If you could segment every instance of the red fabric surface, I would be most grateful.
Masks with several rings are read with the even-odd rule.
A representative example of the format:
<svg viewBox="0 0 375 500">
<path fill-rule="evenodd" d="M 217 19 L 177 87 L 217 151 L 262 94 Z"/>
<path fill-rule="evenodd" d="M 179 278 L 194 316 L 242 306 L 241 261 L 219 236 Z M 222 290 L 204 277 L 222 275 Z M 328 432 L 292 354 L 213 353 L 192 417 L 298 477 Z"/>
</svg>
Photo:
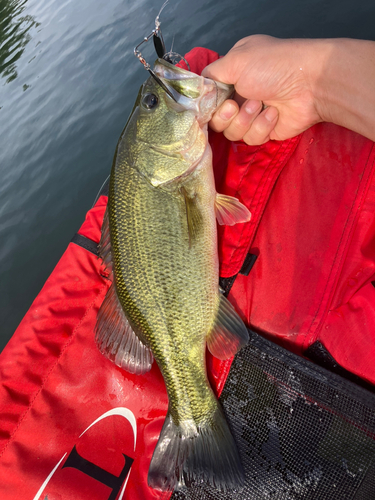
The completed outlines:
<svg viewBox="0 0 375 500">
<path fill-rule="evenodd" d="M 166 413 L 168 403 L 164 383 L 155 363 L 150 373 L 137 377 L 124 372 L 99 353 L 94 341 L 94 327 L 98 310 L 110 283 L 100 276 L 100 261 L 88 251 L 71 243 L 2 354 L 0 362 L 2 384 L 0 388 L 1 413 L 0 490 L 2 499 L 26 498 L 59 499 L 86 498 L 97 500 L 110 497 L 111 488 L 74 468 L 62 467 L 75 445 L 79 455 L 117 477 L 125 463 L 122 453 L 136 460 L 132 466 L 124 498 L 140 499 L 159 498 L 159 494 L 147 487 L 148 466 Z M 98 241 L 107 198 L 102 196 L 88 215 L 79 232 Z M 132 430 L 131 423 L 115 409 L 131 411 L 136 420 L 136 436 Z M 36 496 L 44 481 L 63 457 L 64 459 L 42 492 L 41 497 Z M 80 436 L 96 420 L 114 409 L 116 414 L 107 416 Z"/>
<path fill-rule="evenodd" d="M 227 257 L 233 248 L 238 252 L 257 254 L 258 258 L 249 276 L 238 276 L 231 291 L 230 297 L 249 324 L 283 346 L 300 354 L 316 340 L 320 340 L 341 366 L 375 384 L 375 324 L 374 319 L 375 290 L 371 283 L 375 278 L 374 184 L 375 148 L 372 142 L 345 129 L 329 124 L 319 124 L 306 131 L 300 138 L 282 171 L 265 206 L 262 218 L 251 222 L 260 224 L 252 240 L 245 235 L 236 236 L 232 227 L 230 242 L 224 238 L 221 242 L 222 253 Z M 235 274 L 240 266 L 236 259 L 227 274 Z M 256 166 L 266 171 L 270 165 L 265 161 Z"/>
<path fill-rule="evenodd" d="M 374 235 L 375 182 L 373 177 L 375 158 L 373 143 L 344 129 L 328 124 L 319 124 L 296 138 L 281 142 L 270 142 L 259 147 L 250 147 L 241 142 L 231 143 L 220 134 L 210 133 L 218 191 L 236 196 L 251 209 L 252 219 L 249 223 L 219 229 L 219 250 L 222 277 L 229 277 L 238 273 L 248 252 L 256 254 L 258 258 L 249 276 L 238 275 L 229 297 L 246 322 L 281 344 L 300 353 L 316 340 L 321 340 L 340 365 L 375 383 L 374 315 L 375 291 L 370 282 L 374 279 L 375 246 Z M 0 499 L 7 500 L 15 498 L 61 500 L 76 498 L 95 500 L 109 499 L 112 489 L 76 468 L 64 466 L 76 450 L 81 457 L 114 476 L 119 476 L 125 465 L 133 459 L 130 471 L 121 483 L 124 499 L 143 500 L 159 498 L 159 493 L 147 487 L 148 466 L 167 410 L 167 399 L 163 381 L 156 366 L 146 375 L 135 377 L 119 369 L 101 355 L 95 345 L 93 332 L 97 313 L 109 284 L 100 274 L 100 262 L 93 254 L 71 243 L 0 357 L 1 384 L 0 389 Z M 107 198 L 101 197 L 90 212 L 78 233 L 98 242 Z M 232 360 L 221 362 L 208 355 L 210 379 L 217 393 L 221 392 Z M 187 57 L 193 71 L 198 73 L 218 55 L 204 49 L 194 49 Z"/>
</svg>

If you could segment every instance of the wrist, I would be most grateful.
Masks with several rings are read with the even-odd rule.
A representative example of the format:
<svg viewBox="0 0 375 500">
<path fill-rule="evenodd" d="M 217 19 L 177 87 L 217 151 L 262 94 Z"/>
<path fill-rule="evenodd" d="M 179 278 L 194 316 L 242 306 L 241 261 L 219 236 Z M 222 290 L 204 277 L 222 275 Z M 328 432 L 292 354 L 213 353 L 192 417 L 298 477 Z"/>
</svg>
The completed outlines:
<svg viewBox="0 0 375 500">
<path fill-rule="evenodd" d="M 342 66 L 343 62 L 343 39 L 328 39 L 326 40 L 318 40 L 314 45 L 314 58 L 316 62 L 314 66 L 313 88 L 314 102 L 317 112 L 323 121 L 339 124 L 339 118 L 345 106 L 345 100 L 342 81 L 345 77 Z"/>
<path fill-rule="evenodd" d="M 305 41 L 305 45 L 302 52 L 304 63 L 303 70 L 307 87 L 310 93 L 311 103 L 320 121 L 332 122 L 332 111 L 331 104 L 334 97 L 331 93 L 332 85 L 329 84 L 329 79 L 326 75 L 328 63 L 334 50 L 336 40 L 324 39 L 311 39 Z"/>
</svg>

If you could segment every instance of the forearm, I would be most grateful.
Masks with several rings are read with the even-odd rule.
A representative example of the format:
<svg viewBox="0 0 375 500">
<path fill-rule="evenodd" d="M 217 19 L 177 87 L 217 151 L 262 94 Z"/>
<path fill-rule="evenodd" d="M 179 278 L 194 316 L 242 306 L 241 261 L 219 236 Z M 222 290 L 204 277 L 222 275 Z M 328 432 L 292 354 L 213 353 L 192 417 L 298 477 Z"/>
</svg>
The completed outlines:
<svg viewBox="0 0 375 500">
<path fill-rule="evenodd" d="M 318 51 L 316 68 L 312 70 L 313 82 L 313 92 L 316 99 L 316 108 L 323 121 L 332 122 L 357 132 L 370 139 L 375 141 L 375 42 L 370 41 L 347 39 L 333 39 L 331 40 L 320 40 L 313 43 L 314 51 Z"/>
</svg>

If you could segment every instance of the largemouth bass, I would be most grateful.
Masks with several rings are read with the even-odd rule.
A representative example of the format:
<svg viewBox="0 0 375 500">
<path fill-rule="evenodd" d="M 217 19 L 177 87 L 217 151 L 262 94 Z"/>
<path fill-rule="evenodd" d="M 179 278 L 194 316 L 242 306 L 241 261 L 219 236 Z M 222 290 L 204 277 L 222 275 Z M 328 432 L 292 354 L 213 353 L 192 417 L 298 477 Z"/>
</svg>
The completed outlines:
<svg viewBox="0 0 375 500">
<path fill-rule="evenodd" d="M 163 490 L 173 490 L 176 486 L 203 479 L 222 489 L 237 487 L 242 483 L 242 468 L 236 447 L 221 408 L 207 380 L 205 357 L 206 341 L 211 354 L 223 360 L 231 356 L 249 339 L 246 327 L 225 297 L 220 293 L 216 222 L 228 224 L 249 221 L 250 213 L 237 199 L 216 193 L 212 168 L 212 154 L 207 138 L 207 124 L 216 108 L 232 93 L 232 87 L 212 81 L 158 59 L 152 76 L 143 84 L 128 122 L 119 140 L 111 173 L 108 204 L 103 224 L 100 251 L 103 260 L 113 273 L 113 283 L 100 309 L 96 327 L 96 340 L 100 351 L 122 368 L 136 374 L 147 372 L 155 359 L 164 378 L 169 400 L 168 413 L 151 461 L 148 477 L 149 486 Z"/>
</svg>

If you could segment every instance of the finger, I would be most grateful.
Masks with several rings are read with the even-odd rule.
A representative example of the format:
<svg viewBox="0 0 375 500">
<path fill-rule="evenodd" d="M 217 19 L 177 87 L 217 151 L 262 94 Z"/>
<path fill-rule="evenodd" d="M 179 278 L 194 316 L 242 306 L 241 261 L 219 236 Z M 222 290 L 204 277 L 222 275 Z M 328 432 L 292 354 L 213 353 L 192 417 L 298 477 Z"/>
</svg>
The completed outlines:
<svg viewBox="0 0 375 500">
<path fill-rule="evenodd" d="M 227 65 L 224 60 L 225 56 L 217 60 L 210 64 L 204 68 L 201 74 L 204 77 L 213 79 L 217 81 L 221 81 L 223 83 L 231 84 L 235 82 L 227 81 L 228 79 L 227 75 L 228 71 Z"/>
<path fill-rule="evenodd" d="M 227 128 L 230 124 L 234 117 L 238 114 L 239 110 L 239 106 L 235 101 L 231 100 L 226 100 L 218 109 L 214 114 L 209 124 L 212 129 L 216 132 L 221 132 Z"/>
<path fill-rule="evenodd" d="M 247 144 L 252 145 L 258 145 L 262 144 L 266 142 L 270 139 L 270 134 L 274 129 L 277 123 L 278 119 L 278 112 L 277 108 L 270 106 L 260 113 L 253 121 L 251 126 L 248 131 L 244 134 L 243 139 Z"/>
<path fill-rule="evenodd" d="M 202 72 L 202 76 L 213 79 L 220 82 L 228 84 L 234 84 L 236 83 L 241 72 L 242 66 L 238 65 L 237 62 L 233 56 L 230 50 L 229 53 L 205 67 Z"/>
<path fill-rule="evenodd" d="M 251 127 L 253 122 L 261 111 L 262 107 L 262 103 L 260 101 L 250 100 L 245 102 L 236 116 L 232 120 L 224 131 L 224 134 L 226 138 L 232 141 L 241 140 Z"/>
</svg>

